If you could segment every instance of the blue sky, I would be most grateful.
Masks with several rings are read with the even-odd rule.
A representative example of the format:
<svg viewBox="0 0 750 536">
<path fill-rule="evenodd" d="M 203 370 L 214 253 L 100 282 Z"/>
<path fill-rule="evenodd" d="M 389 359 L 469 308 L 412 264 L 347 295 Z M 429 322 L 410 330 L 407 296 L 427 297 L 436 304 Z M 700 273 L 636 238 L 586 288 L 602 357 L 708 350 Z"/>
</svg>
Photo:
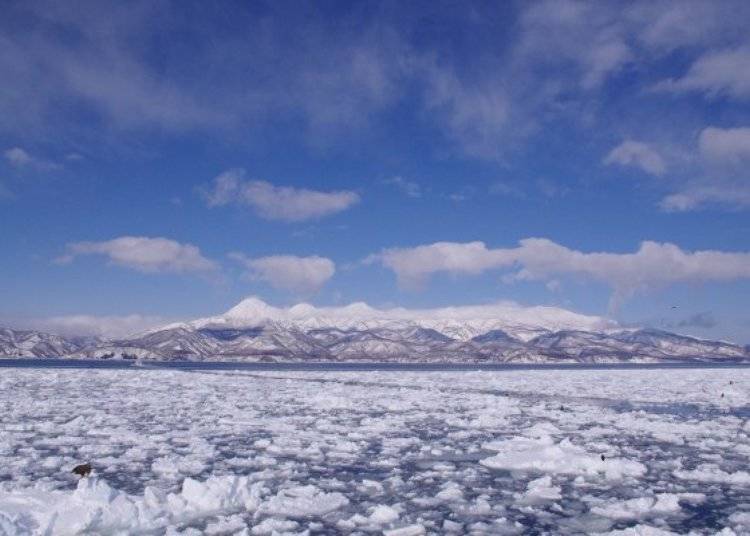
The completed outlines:
<svg viewBox="0 0 750 536">
<path fill-rule="evenodd" d="M 249 294 L 279 305 L 305 300 L 325 306 L 363 300 L 374 306 L 426 307 L 512 300 L 526 305 L 550 304 L 633 323 L 750 343 L 750 175 L 750 3 L 729 1 L 597 2 L 319 2 L 303 3 L 197 2 L 33 2 L 4 2 L 0 19 L 0 229 L 0 319 L 6 324 L 60 326 L 73 315 L 93 330 L 112 331 L 221 312 Z"/>
</svg>

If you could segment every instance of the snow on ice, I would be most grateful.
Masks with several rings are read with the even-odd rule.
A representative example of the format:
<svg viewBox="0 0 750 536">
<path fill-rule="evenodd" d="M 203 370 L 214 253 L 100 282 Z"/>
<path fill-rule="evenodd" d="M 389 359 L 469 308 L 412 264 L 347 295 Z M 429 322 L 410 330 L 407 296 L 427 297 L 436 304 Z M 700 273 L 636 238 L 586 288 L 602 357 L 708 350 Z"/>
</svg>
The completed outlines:
<svg viewBox="0 0 750 536">
<path fill-rule="evenodd" d="M 667 534 L 750 534 L 750 405 L 750 369 L 599 370 L 466 372 L 239 372 L 147 370 L 63 370 L 7 368 L 0 378 L 0 534 L 162 533 L 169 534 L 383 534 L 395 536 L 431 534 L 520 534 L 524 533 L 656 535 Z M 86 460 L 94 465 L 93 475 L 79 480 L 69 471 Z"/>
</svg>

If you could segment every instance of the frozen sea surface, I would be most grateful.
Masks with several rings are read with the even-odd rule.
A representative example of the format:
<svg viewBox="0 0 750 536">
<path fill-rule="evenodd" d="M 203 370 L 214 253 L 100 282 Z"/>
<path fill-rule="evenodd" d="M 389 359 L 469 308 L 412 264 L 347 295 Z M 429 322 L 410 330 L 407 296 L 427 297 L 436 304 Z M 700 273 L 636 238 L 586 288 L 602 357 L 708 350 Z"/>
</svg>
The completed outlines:
<svg viewBox="0 0 750 536">
<path fill-rule="evenodd" d="M 750 369 L 598 370 L 529 370 L 486 372 L 298 372 L 42 369 L 7 368 L 0 371 L 0 534 L 382 534 L 397 536 L 429 534 L 750 534 Z M 95 474 L 79 482 L 70 471 L 76 464 L 91 461 Z"/>
</svg>

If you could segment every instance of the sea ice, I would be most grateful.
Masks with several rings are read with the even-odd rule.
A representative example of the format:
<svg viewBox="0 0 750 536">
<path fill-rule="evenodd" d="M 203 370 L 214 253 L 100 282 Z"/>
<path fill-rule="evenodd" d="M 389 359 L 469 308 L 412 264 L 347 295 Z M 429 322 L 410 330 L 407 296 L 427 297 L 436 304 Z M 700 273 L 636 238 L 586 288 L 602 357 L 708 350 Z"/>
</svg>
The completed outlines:
<svg viewBox="0 0 750 536">
<path fill-rule="evenodd" d="M 0 377 L 0 534 L 162 533 L 171 534 L 329 534 L 341 532 L 395 534 L 520 534 L 531 531 L 553 534 L 748 534 L 750 485 L 750 369 L 613 370 L 542 370 L 483 372 L 345 372 L 117 370 L 5 369 Z M 78 480 L 70 470 L 84 461 L 93 464 L 93 476 Z"/>
</svg>

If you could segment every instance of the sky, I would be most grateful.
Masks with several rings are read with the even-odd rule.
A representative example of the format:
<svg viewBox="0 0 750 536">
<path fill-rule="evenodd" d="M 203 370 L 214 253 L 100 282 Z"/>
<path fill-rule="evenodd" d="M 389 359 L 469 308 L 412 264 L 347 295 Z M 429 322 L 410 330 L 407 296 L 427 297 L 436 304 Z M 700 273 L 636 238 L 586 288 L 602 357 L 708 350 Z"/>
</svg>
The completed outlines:
<svg viewBox="0 0 750 536">
<path fill-rule="evenodd" d="M 205 2 L 7 1 L 0 8 L 0 324 L 117 335 L 164 322 L 220 313 L 251 294 L 279 306 L 305 301 L 326 307 L 362 301 L 376 307 L 432 307 L 513 301 L 523 305 L 554 305 L 582 313 L 698 336 L 750 344 L 750 3 L 744 1 L 334 2 Z"/>
</svg>

